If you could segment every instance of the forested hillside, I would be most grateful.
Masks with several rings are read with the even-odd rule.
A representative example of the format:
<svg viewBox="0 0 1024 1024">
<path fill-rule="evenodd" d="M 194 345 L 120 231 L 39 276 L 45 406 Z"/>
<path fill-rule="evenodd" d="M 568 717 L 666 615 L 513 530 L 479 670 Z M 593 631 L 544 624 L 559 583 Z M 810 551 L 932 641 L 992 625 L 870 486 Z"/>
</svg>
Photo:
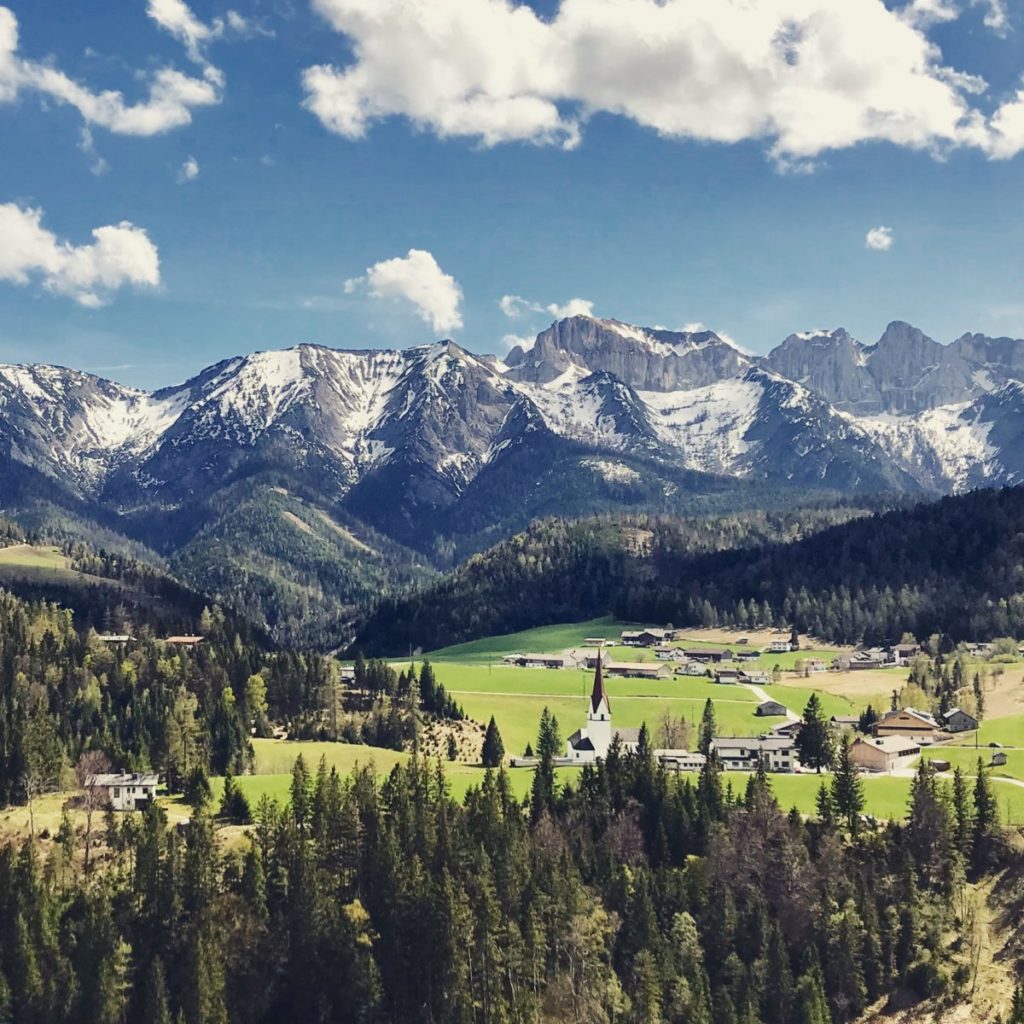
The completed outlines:
<svg viewBox="0 0 1024 1024">
<path fill-rule="evenodd" d="M 929 1000 L 940 1012 L 962 1002 L 976 978 L 975 891 L 970 885 L 1007 859 L 985 775 L 951 803 L 927 771 L 915 783 L 908 824 L 875 830 L 857 817 L 857 786 L 823 788 L 820 819 L 806 822 L 778 807 L 767 775 L 753 775 L 739 800 L 726 788 L 712 758 L 696 785 L 656 768 L 645 736 L 638 751 L 584 769 L 577 786 L 556 790 L 543 752 L 528 808 L 512 797 L 505 772 L 488 774 L 461 806 L 449 796 L 441 769 L 418 759 L 380 783 L 367 768 L 346 779 L 296 763 L 289 807 L 263 800 L 250 838 L 223 853 L 207 811 L 198 809 L 188 824 L 169 832 L 157 804 L 140 821 L 110 817 L 103 832 L 103 866 L 82 874 L 59 842 L 44 870 L 30 846 L 0 848 L 0 1018 L 26 1024 L 236 1024 L 278 1021 L 347 1021 L 359 1024 L 843 1024 L 856 1020 L 871 1002 Z M 1017 999 L 1009 1024 L 1024 1021 L 1024 1005 Z"/>
<path fill-rule="evenodd" d="M 422 590 L 393 599 L 383 598 L 362 626 L 353 647 L 371 653 L 401 653 L 418 646 L 428 650 L 484 636 L 512 632 L 544 624 L 585 619 L 606 614 L 675 575 L 679 561 L 728 548 L 749 548 L 772 541 L 787 542 L 867 513 L 858 506 L 790 511 L 746 512 L 729 516 L 685 519 L 644 515 L 579 519 L 551 519 L 535 522 L 529 529 L 472 558 L 440 580 Z"/>
<path fill-rule="evenodd" d="M 848 509 L 759 514 L 701 520 L 644 517 L 544 522 L 475 558 L 424 591 L 380 603 L 361 629 L 355 646 L 372 651 L 404 651 L 412 644 L 428 649 L 496 633 L 612 613 L 625 620 L 680 625 L 790 626 L 832 641 L 847 643 L 893 640 L 908 632 L 920 637 L 941 632 L 958 641 L 1024 633 L 1024 487 L 977 492 L 869 516 Z"/>
</svg>

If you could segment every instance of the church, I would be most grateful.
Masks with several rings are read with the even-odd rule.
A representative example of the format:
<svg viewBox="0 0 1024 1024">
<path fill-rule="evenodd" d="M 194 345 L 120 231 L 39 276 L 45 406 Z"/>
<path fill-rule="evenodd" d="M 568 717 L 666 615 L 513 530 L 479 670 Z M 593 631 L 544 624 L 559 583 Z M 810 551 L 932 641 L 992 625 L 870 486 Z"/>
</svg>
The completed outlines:
<svg viewBox="0 0 1024 1024">
<path fill-rule="evenodd" d="M 566 759 L 573 763 L 590 763 L 605 758 L 614 738 L 618 738 L 624 752 L 635 749 L 638 743 L 640 730 L 636 728 L 613 729 L 610 702 L 604 683 L 602 662 L 599 658 L 596 663 L 593 689 L 588 704 L 586 727 L 575 731 L 567 740 Z"/>
</svg>

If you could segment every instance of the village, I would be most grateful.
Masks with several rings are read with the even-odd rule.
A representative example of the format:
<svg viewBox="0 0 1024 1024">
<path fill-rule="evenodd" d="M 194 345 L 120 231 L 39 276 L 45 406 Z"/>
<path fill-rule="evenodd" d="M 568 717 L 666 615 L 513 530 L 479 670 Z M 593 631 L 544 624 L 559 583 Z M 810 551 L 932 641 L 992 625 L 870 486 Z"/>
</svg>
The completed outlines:
<svg viewBox="0 0 1024 1024">
<path fill-rule="evenodd" d="M 789 707 L 766 693 L 763 687 L 782 680 L 782 669 L 762 667 L 774 655 L 798 655 L 802 647 L 795 629 L 788 638 L 771 638 L 762 650 L 752 647 L 748 638 L 740 635 L 729 646 L 687 645 L 682 631 L 667 626 L 622 630 L 617 641 L 604 637 L 586 637 L 580 646 L 561 653 L 514 653 L 503 656 L 502 664 L 527 669 L 586 669 L 595 672 L 585 725 L 570 735 L 565 754 L 557 763 L 565 767 L 586 764 L 605 758 L 614 742 L 623 753 L 637 749 L 639 727 L 613 727 L 610 697 L 605 680 L 620 679 L 669 680 L 673 677 L 703 678 L 719 685 L 748 687 L 760 700 L 753 714 L 766 719 L 782 717 L 786 720 L 754 735 L 713 735 L 706 744 L 706 751 L 655 746 L 653 757 L 671 771 L 701 771 L 708 757 L 713 755 L 722 770 L 750 772 L 761 768 L 772 773 L 801 773 L 810 769 L 801 764 L 798 737 L 805 722 Z M 864 773 L 908 773 L 926 749 L 934 772 L 948 771 L 952 765 L 938 754 L 943 744 L 954 741 L 959 733 L 978 732 L 979 718 L 957 705 L 938 712 L 897 705 L 895 689 L 891 706 L 883 712 L 855 715 L 832 714 L 827 720 L 835 742 L 850 734 L 849 759 Z M 830 659 L 811 655 L 792 659 L 790 674 L 811 680 L 824 674 L 903 669 L 922 653 L 922 644 L 904 639 L 900 643 L 845 652 Z M 651 651 L 654 660 L 626 660 L 611 656 L 613 646 Z M 996 742 L 986 753 L 989 767 L 1002 768 L 1008 764 L 1008 753 Z M 964 654 L 981 659 L 992 654 L 992 643 L 964 644 Z M 531 757 L 512 757 L 511 765 L 524 768 L 536 763 Z"/>
</svg>

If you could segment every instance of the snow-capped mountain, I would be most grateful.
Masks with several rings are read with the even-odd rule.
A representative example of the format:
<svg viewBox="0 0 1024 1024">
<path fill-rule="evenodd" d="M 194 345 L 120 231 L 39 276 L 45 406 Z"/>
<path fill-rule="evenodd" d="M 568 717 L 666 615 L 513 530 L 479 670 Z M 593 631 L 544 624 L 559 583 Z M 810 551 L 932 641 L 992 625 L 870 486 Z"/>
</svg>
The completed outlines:
<svg viewBox="0 0 1024 1024">
<path fill-rule="evenodd" d="M 559 497 L 571 493 L 575 508 L 587 508 L 589 479 L 604 503 L 627 490 L 636 502 L 735 481 L 786 488 L 856 491 L 945 491 L 1024 480 L 1020 440 L 1024 414 L 1024 343 L 969 334 L 944 347 L 906 324 L 892 323 L 875 346 L 864 346 L 842 330 L 792 334 L 765 359 L 755 359 L 712 332 L 672 332 L 574 316 L 551 326 L 529 351 L 514 350 L 505 362 L 445 342 L 403 350 L 340 350 L 308 345 L 224 360 L 182 384 L 150 394 L 58 366 L 0 366 L 0 475 L 33 471 L 151 543 L 194 533 L 226 488 L 245 480 L 277 478 L 327 509 L 340 509 L 397 540 L 421 545 L 467 502 L 482 530 L 502 518 L 504 496 L 487 505 L 487 487 L 530 500 L 529 508 L 558 508 Z"/>
</svg>

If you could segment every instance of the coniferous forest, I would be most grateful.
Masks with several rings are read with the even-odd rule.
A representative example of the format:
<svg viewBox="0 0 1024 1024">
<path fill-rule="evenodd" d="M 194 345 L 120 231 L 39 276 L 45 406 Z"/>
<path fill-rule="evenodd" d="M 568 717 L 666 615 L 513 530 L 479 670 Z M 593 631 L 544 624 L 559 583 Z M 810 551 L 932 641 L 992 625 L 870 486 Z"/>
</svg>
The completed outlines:
<svg viewBox="0 0 1024 1024">
<path fill-rule="evenodd" d="M 584 770 L 577 784 L 556 791 L 542 764 L 526 807 L 511 795 L 506 774 L 492 771 L 461 805 L 448 796 L 441 767 L 416 759 L 380 783 L 368 769 L 346 778 L 296 762 L 288 807 L 262 801 L 250 837 L 227 847 L 216 842 L 209 814 L 199 809 L 188 825 L 169 831 L 158 806 L 122 824 L 108 815 L 106 840 L 113 854 L 101 877 L 78 872 L 59 841 L 43 863 L 30 845 L 0 848 L 0 1020 L 31 1024 L 183 1021 L 187 1024 L 270 1021 L 449 1022 L 642 1022 L 646 1024 L 837 1024 L 855 1019 L 868 1004 L 895 992 L 957 1000 L 972 983 L 970 957 L 952 955 L 968 939 L 972 900 L 965 882 L 997 867 L 1003 854 L 985 774 L 949 802 L 927 771 L 915 781 L 907 826 L 867 827 L 856 814 L 857 789 L 822 790 L 820 820 L 807 822 L 779 807 L 767 776 L 757 773 L 739 795 L 725 785 L 713 761 L 694 784 L 657 769 L 645 737 L 637 751 Z"/>
<path fill-rule="evenodd" d="M 788 513 L 749 513 L 695 520 L 648 516 L 545 521 L 471 559 L 448 576 L 422 590 L 380 600 L 363 625 L 355 646 L 378 653 L 402 652 L 412 645 L 427 649 L 535 626 L 612 614 L 623 620 L 696 626 L 785 626 L 838 643 L 897 641 L 905 632 L 921 637 L 939 633 L 958 641 L 1024 634 L 1021 565 L 1024 558 L 1024 487 L 981 491 L 872 515 L 853 508 L 797 509 Z"/>
</svg>

